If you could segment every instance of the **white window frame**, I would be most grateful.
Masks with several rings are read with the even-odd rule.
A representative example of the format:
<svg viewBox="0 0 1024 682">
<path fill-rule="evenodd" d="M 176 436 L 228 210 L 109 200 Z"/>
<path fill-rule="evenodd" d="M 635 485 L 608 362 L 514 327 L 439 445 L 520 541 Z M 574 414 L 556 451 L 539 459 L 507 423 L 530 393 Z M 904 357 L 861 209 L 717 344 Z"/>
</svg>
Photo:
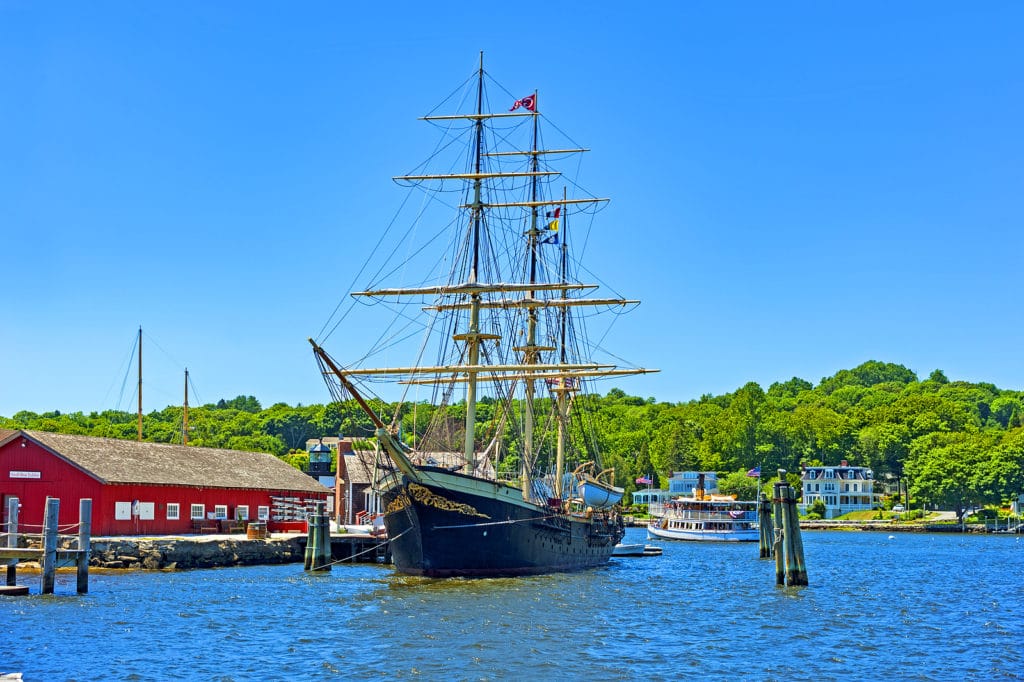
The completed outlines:
<svg viewBox="0 0 1024 682">
<path fill-rule="evenodd" d="M 214 518 L 220 520 L 226 520 L 228 517 L 228 505 L 221 505 L 219 504 L 214 506 Z"/>
<path fill-rule="evenodd" d="M 166 510 L 166 520 L 180 520 L 180 503 L 167 503 Z"/>
<path fill-rule="evenodd" d="M 205 504 L 197 503 L 192 503 L 190 506 L 190 516 L 191 520 L 204 520 L 206 515 L 205 510 Z"/>
<path fill-rule="evenodd" d="M 138 509 L 138 516 L 139 520 L 155 520 L 155 502 L 139 502 Z"/>
<path fill-rule="evenodd" d="M 270 509 L 269 505 L 259 505 L 257 508 L 257 519 L 261 521 L 265 521 L 269 520 L 270 514 Z"/>
<path fill-rule="evenodd" d="M 127 501 L 117 501 L 115 504 L 114 516 L 115 520 L 131 520 L 132 514 L 132 503 Z"/>
<path fill-rule="evenodd" d="M 235 519 L 245 521 L 249 520 L 249 505 L 237 505 L 235 509 Z"/>
</svg>

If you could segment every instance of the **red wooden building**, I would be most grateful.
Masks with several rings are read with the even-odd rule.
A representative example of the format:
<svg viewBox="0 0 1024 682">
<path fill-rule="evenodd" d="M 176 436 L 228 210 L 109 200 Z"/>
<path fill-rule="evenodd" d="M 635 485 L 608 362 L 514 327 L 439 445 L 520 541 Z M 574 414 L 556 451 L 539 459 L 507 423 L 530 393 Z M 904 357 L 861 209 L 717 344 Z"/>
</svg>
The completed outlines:
<svg viewBox="0 0 1024 682">
<path fill-rule="evenodd" d="M 317 481 L 270 454 L 28 431 L 0 430 L 0 522 L 6 523 L 8 497 L 17 497 L 20 503 L 19 526 L 25 533 L 42 526 L 46 497 L 61 498 L 59 525 L 64 526 L 78 523 L 79 499 L 92 498 L 92 534 L 97 536 L 183 534 L 240 527 L 239 520 L 265 520 L 270 531 L 305 530 L 305 515 L 313 501 L 326 500 L 331 491 Z"/>
</svg>

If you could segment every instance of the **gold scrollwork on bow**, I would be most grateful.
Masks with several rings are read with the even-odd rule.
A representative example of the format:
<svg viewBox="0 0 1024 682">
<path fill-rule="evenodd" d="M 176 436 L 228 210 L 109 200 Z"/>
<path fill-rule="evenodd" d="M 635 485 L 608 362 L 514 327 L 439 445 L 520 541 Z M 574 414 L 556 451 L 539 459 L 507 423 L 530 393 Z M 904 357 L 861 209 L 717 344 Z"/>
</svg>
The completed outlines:
<svg viewBox="0 0 1024 682">
<path fill-rule="evenodd" d="M 479 512 L 470 505 L 454 502 L 442 496 L 435 494 L 428 489 L 416 483 L 408 483 L 407 490 L 412 499 L 422 504 L 446 511 L 454 512 L 469 516 L 473 516 L 485 518 L 491 518 L 487 515 Z"/>
<path fill-rule="evenodd" d="M 385 514 L 391 514 L 405 509 L 410 506 L 411 502 L 408 496 L 404 492 L 395 496 L 393 500 L 386 505 Z"/>
</svg>

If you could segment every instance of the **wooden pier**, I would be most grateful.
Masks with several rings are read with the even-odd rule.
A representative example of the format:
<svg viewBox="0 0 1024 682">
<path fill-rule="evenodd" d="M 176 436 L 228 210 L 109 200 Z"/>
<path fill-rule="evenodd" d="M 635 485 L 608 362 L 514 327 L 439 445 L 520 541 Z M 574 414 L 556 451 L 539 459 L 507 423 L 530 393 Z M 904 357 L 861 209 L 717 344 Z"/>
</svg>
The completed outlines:
<svg viewBox="0 0 1024 682">
<path fill-rule="evenodd" d="M 19 533 L 18 524 L 19 499 L 8 498 L 7 525 L 0 537 L 0 565 L 6 565 L 6 584 L 0 594 L 28 594 L 28 587 L 17 585 L 17 565 L 23 561 L 35 561 L 40 564 L 42 576 L 41 594 L 54 594 L 56 570 L 59 566 L 75 565 L 77 569 L 77 594 L 88 593 L 92 499 L 80 499 L 78 531 L 77 535 L 58 536 L 58 523 L 60 499 L 47 497 L 40 547 L 20 546 L 37 534 Z"/>
<path fill-rule="evenodd" d="M 331 535 L 329 539 L 331 559 L 336 563 L 391 563 L 390 547 L 387 538 L 378 537 L 367 534 L 348 533 Z"/>
</svg>

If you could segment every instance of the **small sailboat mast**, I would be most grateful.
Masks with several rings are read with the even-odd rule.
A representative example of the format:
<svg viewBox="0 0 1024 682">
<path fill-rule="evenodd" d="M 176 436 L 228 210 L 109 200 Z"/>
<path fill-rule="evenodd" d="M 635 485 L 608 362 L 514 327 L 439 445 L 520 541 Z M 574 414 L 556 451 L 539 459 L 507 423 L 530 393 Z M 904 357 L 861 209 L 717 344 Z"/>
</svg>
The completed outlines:
<svg viewBox="0 0 1024 682">
<path fill-rule="evenodd" d="M 184 384 L 183 422 L 183 445 L 188 446 L 188 391 L 189 373 L 187 368 L 185 369 Z"/>
<path fill-rule="evenodd" d="M 140 325 L 138 333 L 138 383 L 137 387 L 138 399 L 137 422 L 137 440 L 141 442 L 143 439 L 143 415 L 142 392 L 142 328 Z"/>
</svg>

